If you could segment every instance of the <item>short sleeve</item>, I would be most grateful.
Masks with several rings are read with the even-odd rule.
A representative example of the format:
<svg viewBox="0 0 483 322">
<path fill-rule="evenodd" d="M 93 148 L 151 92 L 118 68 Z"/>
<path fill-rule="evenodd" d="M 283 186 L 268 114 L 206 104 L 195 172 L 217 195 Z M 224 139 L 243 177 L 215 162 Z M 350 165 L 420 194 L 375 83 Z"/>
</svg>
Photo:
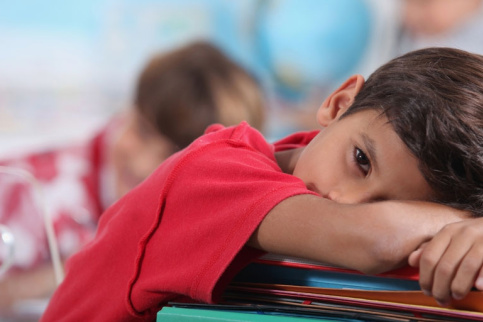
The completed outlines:
<svg viewBox="0 0 483 322">
<path fill-rule="evenodd" d="M 310 193 L 301 180 L 281 172 L 273 158 L 236 141 L 224 140 L 194 151 L 181 160 L 168 178 L 160 221 L 146 241 L 137 277 L 133 284 L 131 296 L 133 305 L 138 312 L 149 308 L 150 302 L 145 300 L 156 290 L 177 294 L 182 294 L 199 301 L 212 302 L 216 292 L 215 287 L 223 287 L 219 282 L 232 275 L 252 258 L 261 254 L 244 245 L 268 212 L 281 201 L 296 194 Z"/>
</svg>

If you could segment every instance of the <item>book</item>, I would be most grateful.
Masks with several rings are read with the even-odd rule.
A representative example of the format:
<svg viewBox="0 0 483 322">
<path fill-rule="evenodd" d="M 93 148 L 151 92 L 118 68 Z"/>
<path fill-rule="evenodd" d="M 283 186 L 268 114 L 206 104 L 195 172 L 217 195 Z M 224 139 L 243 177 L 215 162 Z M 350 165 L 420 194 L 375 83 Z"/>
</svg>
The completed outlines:
<svg viewBox="0 0 483 322">
<path fill-rule="evenodd" d="M 322 263 L 308 261 L 298 258 L 290 258 L 267 254 L 249 265 L 236 276 L 225 291 L 221 302 L 216 304 L 184 303 L 170 303 L 158 313 L 158 321 L 273 321 L 323 321 L 358 322 L 374 321 L 387 322 L 420 321 L 424 322 L 455 321 L 483 321 L 483 292 L 473 291 L 462 301 L 453 301 L 449 307 L 440 307 L 434 299 L 423 294 L 419 287 L 417 270 L 408 267 L 381 274 L 369 276 L 353 270 L 329 266 Z"/>
<path fill-rule="evenodd" d="M 383 322 L 401 322 L 400 318 L 395 319 L 389 316 L 376 316 L 370 313 L 368 314 L 359 310 L 350 311 L 345 308 L 337 311 L 332 309 L 323 311 L 319 308 L 315 309 L 300 307 L 293 307 L 282 305 L 263 305 L 250 303 L 233 305 L 219 304 L 179 303 L 169 303 L 169 309 L 164 308 L 158 314 L 157 321 L 169 321 L 166 317 L 171 317 L 173 321 L 183 321 L 183 318 L 195 316 L 200 321 L 226 321 L 222 319 L 239 319 L 237 321 L 265 321 L 308 322 L 316 320 L 319 321 L 345 321 L 356 322 L 360 321 Z"/>
<path fill-rule="evenodd" d="M 272 322 L 307 322 L 306 318 L 301 316 L 286 314 L 281 314 L 274 311 L 270 312 L 268 310 L 252 309 L 245 309 L 238 306 L 202 305 L 194 305 L 184 304 L 184 305 L 173 303 L 173 306 L 165 307 L 157 313 L 157 321 L 163 322 L 204 321 L 230 322 L 249 321 Z M 334 320 L 324 319 L 321 321 L 332 321 Z"/>
<path fill-rule="evenodd" d="M 234 282 L 240 282 L 282 284 L 290 285 L 345 289 L 411 291 L 420 290 L 417 271 L 410 268 L 401 269 L 382 274 L 371 276 L 352 270 L 330 266 L 315 262 L 296 258 L 280 257 L 269 254 L 249 265 L 244 269 L 235 277 Z"/>
<path fill-rule="evenodd" d="M 464 321 L 483 321 L 483 292 L 471 291 L 466 298 L 460 301 L 453 301 L 449 307 L 440 307 L 434 299 L 423 294 L 419 287 L 417 271 L 411 268 L 406 268 L 378 275 L 370 276 L 351 270 L 328 266 L 321 263 L 312 262 L 294 258 L 282 258 L 268 254 L 248 266 L 237 275 L 224 294 L 224 303 L 228 305 L 243 305 L 252 304 L 307 308 L 320 311 L 322 317 L 330 312 L 353 312 L 368 315 L 373 319 L 377 317 L 403 320 L 436 321 L 453 320 Z"/>
</svg>

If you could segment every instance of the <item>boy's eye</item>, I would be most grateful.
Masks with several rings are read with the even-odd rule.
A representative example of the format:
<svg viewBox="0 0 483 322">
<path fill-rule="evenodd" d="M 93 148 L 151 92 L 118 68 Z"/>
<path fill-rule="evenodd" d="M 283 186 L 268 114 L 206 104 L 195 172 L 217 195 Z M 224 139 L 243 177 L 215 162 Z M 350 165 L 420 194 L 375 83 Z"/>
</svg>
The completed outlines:
<svg viewBox="0 0 483 322">
<path fill-rule="evenodd" d="M 367 157 L 365 153 L 360 149 L 356 147 L 354 151 L 354 158 L 357 164 L 362 171 L 363 173 L 367 175 L 371 167 L 371 165 L 370 161 Z"/>
</svg>

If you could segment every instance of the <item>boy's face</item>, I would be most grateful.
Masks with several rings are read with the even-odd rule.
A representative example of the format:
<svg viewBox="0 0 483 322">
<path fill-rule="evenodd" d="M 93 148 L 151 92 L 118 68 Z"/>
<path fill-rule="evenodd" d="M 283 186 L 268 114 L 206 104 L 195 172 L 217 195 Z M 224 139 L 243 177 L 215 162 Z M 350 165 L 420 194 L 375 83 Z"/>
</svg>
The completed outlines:
<svg viewBox="0 0 483 322">
<path fill-rule="evenodd" d="M 122 130 L 112 149 L 112 158 L 115 180 L 116 198 L 120 197 L 133 188 L 147 177 L 162 162 L 173 153 L 175 152 L 175 145 L 167 138 L 158 133 L 152 125 L 147 121 L 135 110 L 126 115 L 125 121 L 125 126 Z"/>
<path fill-rule="evenodd" d="M 303 180 L 309 189 L 314 191 L 326 198 L 342 203 L 359 203 L 384 200 L 429 200 L 432 195 L 432 190 L 418 169 L 418 162 L 395 132 L 385 116 L 374 110 L 365 110 L 332 122 L 316 136 L 300 155 L 293 174 Z"/>
</svg>

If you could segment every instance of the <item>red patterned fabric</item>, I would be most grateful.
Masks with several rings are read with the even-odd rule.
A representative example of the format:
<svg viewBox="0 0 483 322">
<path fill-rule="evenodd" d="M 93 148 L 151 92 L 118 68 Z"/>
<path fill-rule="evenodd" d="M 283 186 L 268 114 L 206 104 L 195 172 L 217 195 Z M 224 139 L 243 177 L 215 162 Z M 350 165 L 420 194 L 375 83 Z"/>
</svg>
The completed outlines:
<svg viewBox="0 0 483 322">
<path fill-rule="evenodd" d="M 88 241 L 93 238 L 97 224 L 98 219 L 104 208 L 101 203 L 100 174 L 105 165 L 102 155 L 107 143 L 106 139 L 110 123 L 105 129 L 92 139 L 76 145 L 30 154 L 7 160 L 0 160 L 0 166 L 4 166 L 14 170 L 21 169 L 34 176 L 41 189 L 40 194 L 25 177 L 0 171 L 0 223 L 6 225 L 12 232 L 15 238 L 14 266 L 11 270 L 25 270 L 33 268 L 49 259 L 50 255 L 45 230 L 42 208 L 49 212 L 52 218 L 61 256 L 65 258 L 77 251 Z M 0 253 L 0 262 L 3 257 Z"/>
</svg>

